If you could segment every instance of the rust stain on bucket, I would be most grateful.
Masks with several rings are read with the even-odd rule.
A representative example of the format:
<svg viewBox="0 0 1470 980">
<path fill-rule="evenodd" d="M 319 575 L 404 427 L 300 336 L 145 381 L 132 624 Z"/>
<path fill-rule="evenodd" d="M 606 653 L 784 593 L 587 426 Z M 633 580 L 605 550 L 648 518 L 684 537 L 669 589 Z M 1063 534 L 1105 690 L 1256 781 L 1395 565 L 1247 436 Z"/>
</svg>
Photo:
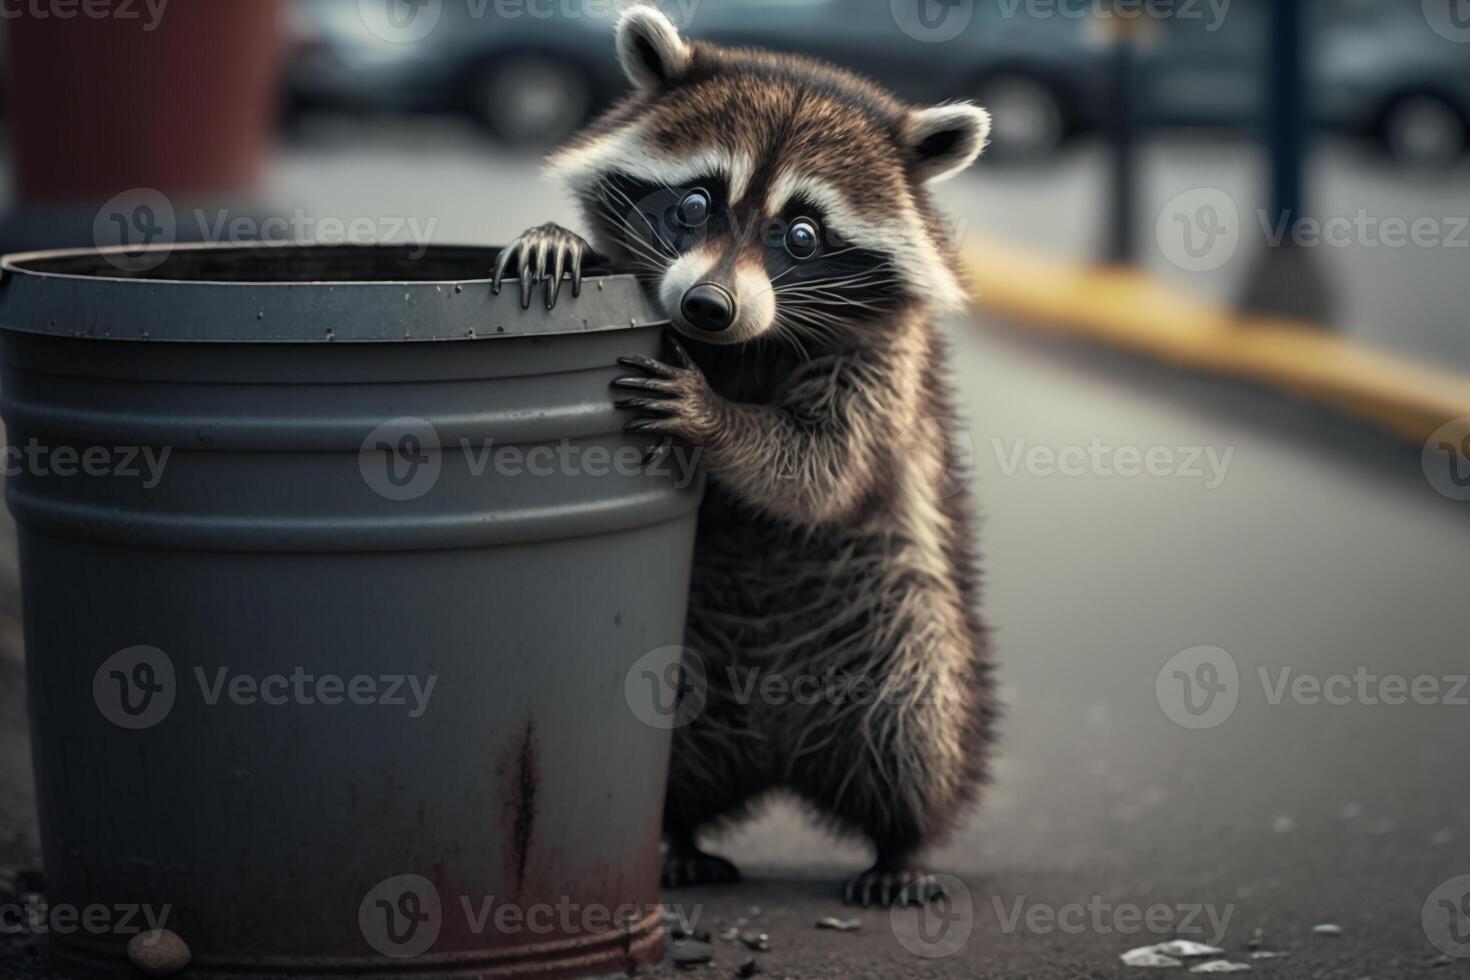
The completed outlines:
<svg viewBox="0 0 1470 980">
<path fill-rule="evenodd" d="M 507 854 L 507 874 L 515 883 L 515 893 L 520 893 L 524 883 L 534 831 L 539 781 L 535 721 L 528 720 L 516 748 L 506 758 L 501 767 L 501 781 L 504 804 L 504 818 L 510 841 L 510 848 Z"/>
</svg>

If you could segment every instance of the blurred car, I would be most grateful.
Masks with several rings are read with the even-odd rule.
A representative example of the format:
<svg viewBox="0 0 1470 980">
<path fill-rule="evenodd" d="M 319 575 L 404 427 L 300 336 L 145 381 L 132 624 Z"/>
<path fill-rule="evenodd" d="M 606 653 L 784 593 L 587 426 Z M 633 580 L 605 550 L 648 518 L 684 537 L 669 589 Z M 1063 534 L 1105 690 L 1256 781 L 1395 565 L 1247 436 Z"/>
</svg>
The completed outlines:
<svg viewBox="0 0 1470 980">
<path fill-rule="evenodd" d="M 366 19 L 358 0 L 295 0 L 290 25 L 293 53 L 286 70 L 285 87 L 292 112 L 327 109 L 366 112 L 468 112 L 509 144 L 543 147 L 560 141 L 585 122 L 591 114 L 622 91 L 623 81 L 610 47 L 608 15 L 577 17 L 577 0 L 560 0 L 553 17 L 550 6 L 448 2 L 421 9 L 417 16 L 434 18 L 430 29 L 418 37 L 412 21 L 404 19 L 402 35 Z M 382 0 L 385 7 L 400 0 Z"/>
<path fill-rule="evenodd" d="M 1317 124 L 1326 129 L 1375 137 L 1392 157 L 1411 166 L 1443 165 L 1465 154 L 1470 142 L 1470 62 L 1463 47 L 1431 32 L 1419 3 L 1400 0 L 1314 0 L 1307 5 L 1311 107 Z M 1269 35 L 1268 0 L 1234 0 L 1222 20 L 1170 18 L 1160 21 L 1157 37 L 1141 53 L 1140 116 L 1154 127 L 1182 126 L 1251 127 L 1257 125 L 1269 94 L 1266 58 Z"/>
<path fill-rule="evenodd" d="M 996 0 L 684 0 L 663 4 L 691 36 L 722 43 L 809 53 L 860 72 L 917 104 L 968 97 L 989 108 L 994 119 L 992 154 L 1036 159 L 1056 151 L 1072 133 L 1095 128 L 1106 118 L 1107 48 L 1090 4 L 1079 0 L 1042 5 Z M 433 12 L 432 30 L 400 34 L 369 23 L 358 0 L 296 0 L 295 47 L 286 81 L 293 107 L 404 111 L 467 111 L 509 144 L 540 148 L 562 141 L 625 90 L 608 38 L 619 3 L 603 0 L 373 0 Z M 1470 57 L 1429 29 L 1420 4 L 1406 0 L 1308 0 L 1313 107 L 1321 127 L 1373 135 L 1395 159 L 1419 165 L 1442 164 L 1465 154 L 1470 137 Z M 1230 0 L 1229 5 L 1192 4 L 1193 14 L 1158 18 L 1139 55 L 1138 118 L 1146 127 L 1257 127 L 1267 100 L 1268 0 Z"/>
<path fill-rule="evenodd" d="M 295 54 L 286 74 L 292 108 L 411 112 L 468 110 L 506 142 L 540 148 L 562 140 L 626 89 L 610 46 L 611 20 L 619 5 L 601 0 L 532 1 L 439 4 L 435 29 L 412 41 L 384 37 L 364 20 L 358 0 L 298 0 L 294 12 Z M 940 16 L 964 18 L 959 36 L 938 44 L 924 40 L 925 24 L 902 25 L 890 0 L 693 0 L 685 29 L 690 36 L 720 42 L 810 53 L 858 71 L 918 103 L 970 97 L 990 107 L 996 119 L 992 150 L 1021 157 L 1043 155 L 1056 149 L 1070 132 L 1094 125 L 1097 111 L 1091 102 L 1101 55 L 1076 19 L 1037 20 L 1003 14 L 1004 4 L 938 0 Z M 664 5 L 678 20 L 679 6 Z"/>
</svg>

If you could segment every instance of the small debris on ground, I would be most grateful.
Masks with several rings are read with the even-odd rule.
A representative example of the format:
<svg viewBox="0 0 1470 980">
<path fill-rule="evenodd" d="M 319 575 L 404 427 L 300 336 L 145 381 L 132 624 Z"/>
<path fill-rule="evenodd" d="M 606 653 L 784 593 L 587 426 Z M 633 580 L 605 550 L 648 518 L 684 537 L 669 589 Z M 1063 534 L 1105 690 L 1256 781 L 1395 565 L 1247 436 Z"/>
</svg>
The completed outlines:
<svg viewBox="0 0 1470 980">
<path fill-rule="evenodd" d="M 1253 932 L 1251 936 L 1245 943 L 1245 947 L 1250 950 L 1257 950 L 1263 947 L 1265 943 L 1264 938 L 1264 933 L 1262 927 L 1257 927 Z"/>
<path fill-rule="evenodd" d="M 1190 973 L 1230 973 L 1248 971 L 1252 969 L 1250 965 L 1233 961 L 1223 960 L 1213 960 L 1190 968 Z"/>
<path fill-rule="evenodd" d="M 855 918 L 851 919 L 840 919 L 832 917 L 824 917 L 815 923 L 815 928 L 844 932 L 854 932 L 861 929 L 861 920 Z"/>
<path fill-rule="evenodd" d="M 187 943 L 179 936 L 169 929 L 136 934 L 127 945 L 127 956 L 132 965 L 140 972 L 149 977 L 168 977 L 180 972 L 189 966 L 192 955 Z"/>
<path fill-rule="evenodd" d="M 1291 953 L 1284 951 L 1260 950 L 1255 950 L 1249 954 L 1252 959 L 1263 960 L 1289 957 Z"/>
<path fill-rule="evenodd" d="M 710 963 L 713 958 L 713 947 L 707 942 L 692 939 L 670 944 L 668 951 L 669 957 L 674 964 L 681 969 Z"/>
<path fill-rule="evenodd" d="M 748 959 L 740 965 L 737 971 L 737 976 L 741 978 L 747 978 L 755 976 L 759 971 L 758 964 L 753 957 Z"/>
<path fill-rule="evenodd" d="M 730 926 L 721 930 L 718 937 L 725 942 L 734 942 L 739 938 L 740 934 L 738 927 Z"/>
<path fill-rule="evenodd" d="M 740 942 L 752 951 L 762 952 L 769 951 L 769 936 L 765 933 L 746 933 L 740 936 Z"/>
<path fill-rule="evenodd" d="M 1325 937 L 1340 937 L 1343 931 L 1339 925 L 1330 923 L 1321 923 L 1313 926 L 1313 934 Z"/>
<path fill-rule="evenodd" d="M 1183 962 L 1172 957 L 1164 955 L 1158 952 L 1156 947 L 1151 946 L 1133 949 L 1121 954 L 1120 958 L 1126 966 L 1145 968 L 1169 968 L 1182 966 Z"/>
<path fill-rule="evenodd" d="M 1192 958 L 1220 956 L 1225 951 L 1221 948 L 1188 940 L 1175 940 L 1154 946 L 1155 951 L 1163 955 L 1185 959 Z"/>
</svg>

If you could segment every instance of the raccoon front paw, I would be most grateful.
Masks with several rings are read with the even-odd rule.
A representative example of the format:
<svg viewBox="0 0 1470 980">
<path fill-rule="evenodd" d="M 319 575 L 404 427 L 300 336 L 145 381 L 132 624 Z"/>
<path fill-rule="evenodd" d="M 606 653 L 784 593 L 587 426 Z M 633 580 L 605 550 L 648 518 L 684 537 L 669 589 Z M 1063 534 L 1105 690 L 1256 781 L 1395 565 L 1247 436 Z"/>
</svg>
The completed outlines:
<svg viewBox="0 0 1470 980">
<path fill-rule="evenodd" d="M 843 896 L 846 904 L 868 907 L 878 904 L 885 906 L 924 906 L 948 894 L 940 879 L 920 871 L 909 869 L 894 870 L 874 867 L 853 877 L 845 883 Z"/>
<path fill-rule="evenodd" d="M 718 856 L 706 854 L 697 850 L 685 851 L 680 850 L 667 852 L 663 858 L 660 877 L 662 886 L 668 888 L 678 888 L 712 884 L 738 883 L 742 878 L 737 867 L 731 862 Z"/>
<path fill-rule="evenodd" d="M 580 294 L 583 261 L 595 254 L 589 244 L 578 235 L 553 223 L 548 223 L 527 231 L 502 249 L 497 260 L 491 284 L 492 293 L 498 295 L 507 269 L 518 269 L 522 309 L 529 308 L 533 286 L 537 281 L 547 280 L 547 309 L 554 308 L 564 276 L 570 271 L 573 297 Z"/>
<path fill-rule="evenodd" d="M 620 363 L 641 370 L 645 376 L 620 377 L 611 383 L 613 387 L 639 392 L 639 396 L 618 399 L 614 402 L 617 408 L 634 410 L 642 414 L 625 425 L 625 432 L 678 438 L 693 446 L 704 446 L 720 427 L 725 402 L 712 388 L 677 339 L 670 334 L 667 339 L 673 353 L 674 365 L 639 355 L 618 358 Z"/>
</svg>

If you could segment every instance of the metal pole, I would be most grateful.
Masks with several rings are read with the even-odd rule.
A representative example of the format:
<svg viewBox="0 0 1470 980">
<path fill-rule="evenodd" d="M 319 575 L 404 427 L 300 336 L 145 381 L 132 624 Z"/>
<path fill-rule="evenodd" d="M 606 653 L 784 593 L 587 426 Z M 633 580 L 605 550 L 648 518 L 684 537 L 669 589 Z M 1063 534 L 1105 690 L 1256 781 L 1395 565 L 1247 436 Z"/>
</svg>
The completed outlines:
<svg viewBox="0 0 1470 980">
<path fill-rule="evenodd" d="M 1109 70 L 1109 103 L 1110 187 L 1104 262 L 1128 266 L 1137 262 L 1137 174 L 1136 161 L 1137 115 L 1134 100 L 1134 78 L 1136 63 L 1136 45 L 1131 31 L 1119 29 L 1114 32 L 1110 47 Z M 1114 23 L 1122 25 L 1114 13 Z"/>
<path fill-rule="evenodd" d="M 1249 274 L 1239 305 L 1244 310 L 1321 323 L 1329 321 L 1331 305 L 1328 285 L 1315 255 L 1290 232 L 1305 215 L 1305 158 L 1312 125 L 1307 72 L 1307 35 L 1303 0 L 1271 0 L 1267 102 L 1264 132 L 1269 151 L 1271 168 L 1270 189 L 1271 225 L 1288 228 L 1288 233 L 1276 242 L 1266 242 Z"/>
</svg>

